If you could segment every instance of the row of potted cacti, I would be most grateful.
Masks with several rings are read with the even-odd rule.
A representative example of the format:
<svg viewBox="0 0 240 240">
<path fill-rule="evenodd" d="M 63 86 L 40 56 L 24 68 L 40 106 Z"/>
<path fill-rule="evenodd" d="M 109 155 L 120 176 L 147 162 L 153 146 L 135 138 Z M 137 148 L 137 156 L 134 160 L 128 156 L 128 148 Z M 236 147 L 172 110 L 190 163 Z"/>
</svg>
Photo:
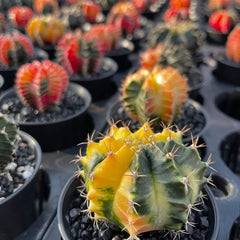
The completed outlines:
<svg viewBox="0 0 240 240">
<path fill-rule="evenodd" d="M 123 122 L 124 127 L 119 127 L 113 122 L 108 132 L 98 143 L 89 138 L 85 156 L 79 156 L 82 170 L 77 173 L 85 182 L 81 194 L 86 204 L 85 212 L 98 224 L 99 220 L 109 221 L 129 233 L 129 239 L 139 239 L 137 235 L 147 231 L 160 230 L 165 230 L 177 236 L 183 234 L 182 227 L 185 223 L 186 230 L 193 224 L 189 219 L 191 212 L 197 209 L 196 199 L 201 198 L 201 190 L 206 183 L 212 181 L 204 177 L 207 166 L 211 169 L 211 160 L 201 161 L 198 151 L 197 139 L 194 135 L 191 145 L 187 148 L 182 141 L 182 135 L 186 131 L 176 128 L 176 133 L 172 127 L 163 125 L 171 123 L 180 116 L 187 98 L 188 86 L 187 80 L 191 69 L 195 67 L 194 58 L 203 41 L 201 31 L 191 23 L 180 22 L 178 13 L 175 20 L 165 24 L 159 24 L 149 35 L 149 46 L 153 49 L 148 49 L 141 57 L 142 67 L 134 73 L 128 75 L 122 86 L 122 105 L 129 116 L 139 122 L 139 130 L 133 132 L 129 130 L 128 123 Z M 52 29 L 48 32 L 43 28 L 48 23 L 39 21 L 39 16 L 31 20 L 26 29 L 30 36 L 38 42 L 53 43 L 51 39 L 58 39 L 57 54 L 57 59 L 62 66 L 48 60 L 42 62 L 34 61 L 23 66 L 17 71 L 15 84 L 16 90 L 12 95 L 18 95 L 20 104 L 24 103 L 31 107 L 15 108 L 16 113 L 33 110 L 35 114 L 47 115 L 47 110 L 59 111 L 60 102 L 72 97 L 68 95 L 68 90 L 80 92 L 82 98 L 87 104 L 82 109 L 80 103 L 77 107 L 77 112 L 81 108 L 81 113 L 85 112 L 90 103 L 90 95 L 78 89 L 77 85 L 67 87 L 69 75 L 79 74 L 85 77 L 98 70 L 105 51 L 110 51 L 116 46 L 121 34 L 118 30 L 122 28 L 122 34 L 127 35 L 136 31 L 140 26 L 138 17 L 131 7 L 122 3 L 116 10 L 120 17 L 114 15 L 114 11 L 110 10 L 109 22 L 116 23 L 118 31 L 110 25 L 96 25 L 88 32 L 83 34 L 79 31 L 63 34 L 63 25 L 50 23 Z M 16 66 L 26 61 L 25 57 L 29 57 L 33 50 L 32 44 L 21 37 L 16 37 L 13 42 L 11 36 L 2 48 L 4 53 L 0 57 L 5 65 Z M 239 53 L 234 47 L 239 45 L 239 31 L 238 26 L 230 36 L 227 51 L 228 58 L 239 62 Z M 37 131 L 48 132 L 50 136 L 41 141 L 41 146 L 48 147 L 53 142 L 53 138 L 61 138 L 57 134 L 62 127 L 57 126 L 52 133 L 49 126 L 42 130 L 36 125 Z M 170 1 L 172 9 L 189 8 L 191 1 Z M 12 106 L 5 106 L 10 96 L 6 94 L 2 101 L 1 111 L 9 115 Z M 76 138 L 71 144 L 75 144 L 79 133 L 71 122 L 71 127 L 67 139 Z M 5 144 L 10 146 L 6 132 L 6 123 L 2 128 L 0 136 Z M 74 121 L 83 128 L 78 119 Z M 41 29 L 41 34 L 33 31 Z M 67 146 L 59 144 L 57 148 Z M 130 16 L 124 16 L 128 11 Z M 160 122 L 165 123 L 159 127 Z M 93 217 L 90 212 L 95 212 Z"/>
</svg>

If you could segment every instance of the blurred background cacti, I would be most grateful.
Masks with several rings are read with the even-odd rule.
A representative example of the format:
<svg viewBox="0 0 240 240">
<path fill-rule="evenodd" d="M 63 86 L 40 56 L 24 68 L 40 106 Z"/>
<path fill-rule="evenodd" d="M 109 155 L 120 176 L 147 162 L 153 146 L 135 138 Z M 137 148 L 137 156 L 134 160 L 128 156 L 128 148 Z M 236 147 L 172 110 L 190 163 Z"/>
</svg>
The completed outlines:
<svg viewBox="0 0 240 240">
<path fill-rule="evenodd" d="M 122 88 L 122 98 L 124 107 L 128 113 L 132 118 L 137 120 L 142 123 L 150 119 L 155 119 L 155 124 L 159 124 L 161 121 L 167 124 L 172 122 L 175 119 L 181 114 L 181 107 L 185 102 L 187 98 L 187 93 L 188 89 L 187 84 L 187 79 L 180 75 L 179 71 L 171 67 L 161 68 L 156 66 L 152 71 L 141 68 L 135 73 L 129 74 L 123 83 Z"/>
<path fill-rule="evenodd" d="M 63 98 L 63 94 L 66 90 L 68 83 L 68 76 L 65 70 L 59 65 L 48 60 L 42 62 L 36 61 L 26 64 L 19 68 L 16 75 L 16 83 L 17 94 L 24 104 L 37 109 L 40 111 L 43 111 L 52 106 L 59 104 Z"/>
<path fill-rule="evenodd" d="M 59 8 L 58 1 L 56 0 L 33 0 L 33 7 L 34 11 L 38 14 L 46 14 L 57 13 L 57 12 Z"/>
<path fill-rule="evenodd" d="M 196 201 L 201 195 L 201 190 L 208 180 L 204 176 L 208 164 L 201 161 L 197 148 L 197 143 L 193 141 L 192 146 L 185 146 L 181 140 L 182 131 L 175 132 L 165 127 L 162 132 L 154 133 L 151 129 L 150 124 L 146 121 L 137 132 L 132 132 L 126 127 L 118 127 L 113 123 L 107 135 L 97 143 L 89 139 L 85 156 L 80 156 L 79 160 L 83 166 L 83 170 L 77 173 L 85 180 L 84 187 L 87 189 L 81 195 L 86 197 L 87 205 L 86 211 L 93 212 L 95 221 L 99 220 L 108 221 L 116 225 L 130 234 L 129 240 L 140 239 L 136 236 L 140 233 L 155 230 L 165 230 L 176 233 L 181 230 L 183 225 L 188 229 L 190 222 L 189 217 L 192 211 L 200 202 L 200 198 L 198 204 Z"/>
<path fill-rule="evenodd" d="M 28 23 L 26 27 L 26 31 L 29 36 L 33 41 L 33 42 L 39 44 L 37 45 L 52 44 L 56 44 L 64 34 L 65 30 L 64 26 L 60 19 L 56 17 L 53 15 L 43 15 L 41 16 L 36 16 L 31 19 Z"/>
<path fill-rule="evenodd" d="M 137 9 L 140 13 L 148 11 L 150 11 L 150 9 L 156 7 L 153 5 L 159 2 L 159 0 L 131 0 L 131 1 L 133 4 Z"/>
<path fill-rule="evenodd" d="M 240 24 L 238 24 L 230 33 L 227 40 L 226 47 L 226 54 L 229 59 L 237 63 L 240 63 Z"/>
<path fill-rule="evenodd" d="M 95 39 L 90 36 L 83 36 L 80 31 L 75 31 L 74 33 L 70 32 L 65 34 L 62 38 L 58 43 L 57 47 L 57 51 L 56 53 L 58 62 L 64 67 L 69 74 L 79 74 L 85 76 L 99 71 L 100 66 L 104 53 L 104 47 L 101 42 Z"/>
<path fill-rule="evenodd" d="M 18 33 L 14 33 L 10 34 L 11 33 L 8 33 L 0 35 L 0 65 L 10 67 L 15 66 L 13 67 L 19 66 L 27 62 L 33 54 L 33 47 L 31 42 L 29 38 L 22 34 Z"/>
<path fill-rule="evenodd" d="M 14 152 L 16 149 L 16 144 L 18 140 L 17 125 L 10 121 L 4 116 L 0 113 L 0 173 L 7 165 L 13 161 L 13 156 Z"/>
</svg>

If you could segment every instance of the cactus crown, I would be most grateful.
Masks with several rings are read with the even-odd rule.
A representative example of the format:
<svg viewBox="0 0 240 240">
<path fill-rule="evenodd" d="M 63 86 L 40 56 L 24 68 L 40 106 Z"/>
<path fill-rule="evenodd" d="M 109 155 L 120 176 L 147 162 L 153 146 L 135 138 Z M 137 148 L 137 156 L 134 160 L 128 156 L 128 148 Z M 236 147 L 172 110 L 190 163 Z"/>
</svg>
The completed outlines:
<svg viewBox="0 0 240 240">
<path fill-rule="evenodd" d="M 27 62 L 32 55 L 33 53 L 33 47 L 31 41 L 27 37 L 22 34 L 17 33 L 9 34 L 10 33 L 6 34 L 0 35 L 0 63 L 4 66 L 15 66 L 13 67 L 19 66 Z"/>
<path fill-rule="evenodd" d="M 11 122 L 5 117 L 0 113 L 0 172 L 2 171 L 7 164 L 13 161 L 13 154 L 15 150 L 15 144 L 17 141 L 18 140 L 17 127 L 14 123 Z"/>
<path fill-rule="evenodd" d="M 108 23 L 116 26 L 121 32 L 123 36 L 134 34 L 140 27 L 140 23 L 139 16 L 138 12 L 134 5 L 130 2 L 120 2 L 116 4 L 112 7 L 112 8 L 108 15 L 107 20 Z"/>
<path fill-rule="evenodd" d="M 235 26 L 235 27 L 230 33 L 227 40 L 226 47 L 226 54 L 229 59 L 237 63 L 240 63 L 240 24 L 239 24 Z"/>
<path fill-rule="evenodd" d="M 167 67 L 162 69 L 156 66 L 153 70 L 149 71 L 145 69 L 140 68 L 136 73 L 128 75 L 122 86 L 122 95 L 123 105 L 125 109 L 129 114 L 133 118 L 137 120 L 142 123 L 150 119 L 155 119 L 155 123 L 163 122 L 168 124 L 178 117 L 181 113 L 181 108 L 183 104 L 187 98 L 187 82 L 185 78 L 179 74 L 177 70 L 171 67 Z"/>
<path fill-rule="evenodd" d="M 115 26 L 107 24 L 96 24 L 87 32 L 85 33 L 85 37 L 95 39 L 103 44 L 104 48 L 104 51 L 107 52 L 115 49 L 120 38 L 120 32 Z"/>
<path fill-rule="evenodd" d="M 112 123 L 109 133 L 98 143 L 89 139 L 85 156 L 80 156 L 79 159 L 84 169 L 77 174 L 82 176 L 85 182 L 86 194 L 83 194 L 88 202 L 88 207 L 87 211 L 94 212 L 94 220 L 100 219 L 108 221 L 127 231 L 130 235 L 129 239 L 137 239 L 138 233 L 156 230 L 163 230 L 176 231 L 180 230 L 183 224 L 188 224 L 188 217 L 193 207 L 196 200 L 201 194 L 201 190 L 207 181 L 204 175 L 207 165 L 208 164 L 201 161 L 195 141 L 191 146 L 183 146 L 181 139 L 182 135 L 181 131 L 174 132 L 168 128 L 164 128 L 162 132 L 154 133 L 151 129 L 149 122 L 145 122 L 140 129 L 133 133 L 126 127 L 118 127 Z"/>
<path fill-rule="evenodd" d="M 201 32 L 197 26 L 196 25 L 189 21 L 181 21 L 179 22 L 175 22 L 161 23 L 156 26 L 152 31 L 150 31 L 148 39 L 148 43 L 150 47 L 156 47 L 158 43 L 164 43 L 172 45 L 181 45 L 185 47 L 187 49 L 193 54 L 196 52 L 201 45 L 203 41 L 203 36 Z"/>
<path fill-rule="evenodd" d="M 78 32 L 73 33 L 69 33 L 65 34 L 58 44 L 57 49 L 57 58 L 59 63 L 65 68 L 68 73 L 73 74 L 79 74 L 84 76 L 89 75 L 95 73 L 99 71 L 101 61 L 103 57 L 104 52 L 104 48 L 100 41 L 96 40 L 93 36 L 82 36 L 82 34 Z"/>
<path fill-rule="evenodd" d="M 46 60 L 41 63 L 37 61 L 31 62 L 33 63 L 23 65 L 17 72 L 16 77 L 16 85 L 17 93 L 22 102 L 29 106 L 37 109 L 43 111 L 50 107 L 50 106 L 59 104 L 61 101 L 68 84 L 68 76 L 65 70 L 59 65 L 48 60 Z"/>
<path fill-rule="evenodd" d="M 44 15 L 40 16 L 37 16 L 32 18 L 28 23 L 26 27 L 26 31 L 29 36 L 33 41 L 39 45 L 50 44 L 56 44 L 62 36 L 64 33 L 65 29 L 63 24 L 61 20 L 58 18 L 52 15 Z"/>
</svg>

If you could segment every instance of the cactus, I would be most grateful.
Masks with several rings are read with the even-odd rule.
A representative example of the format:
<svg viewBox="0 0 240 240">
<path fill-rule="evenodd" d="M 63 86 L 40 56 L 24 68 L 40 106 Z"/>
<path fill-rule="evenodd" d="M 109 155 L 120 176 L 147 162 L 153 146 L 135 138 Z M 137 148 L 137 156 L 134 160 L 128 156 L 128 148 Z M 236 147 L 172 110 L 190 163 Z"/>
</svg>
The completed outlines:
<svg viewBox="0 0 240 240">
<path fill-rule="evenodd" d="M 129 2 L 119 2 L 113 6 L 107 18 L 107 22 L 116 26 L 121 32 L 123 36 L 129 35 L 133 35 L 140 27 L 140 23 L 138 11 L 137 10 L 133 4 Z"/>
<path fill-rule="evenodd" d="M 166 43 L 172 45 L 179 45 L 183 46 L 187 49 L 194 55 L 203 42 L 203 36 L 201 32 L 197 26 L 193 23 L 189 21 L 181 21 L 179 22 L 175 22 L 161 23 L 157 25 L 156 26 L 152 31 L 150 31 L 148 39 L 148 45 L 153 48 L 154 46 L 155 48 L 158 43 Z"/>
<path fill-rule="evenodd" d="M 68 84 L 68 77 L 66 71 L 59 65 L 48 60 L 46 60 L 41 63 L 37 61 L 27 64 L 20 67 L 16 74 L 16 84 L 17 94 L 24 104 L 37 109 L 40 111 L 44 111 L 45 110 L 53 105 L 61 104 L 60 103 Z"/>
<path fill-rule="evenodd" d="M 65 29 L 63 24 L 60 19 L 52 15 L 46 16 L 42 15 L 44 16 L 37 16 L 31 19 L 28 23 L 26 29 L 27 34 L 31 37 L 32 40 L 39 45 L 50 44 L 56 44 L 60 39 L 64 33 Z"/>
<path fill-rule="evenodd" d="M 186 8 L 190 8 L 191 2 L 191 0 L 170 0 L 169 5 L 171 8 L 179 9 Z"/>
<path fill-rule="evenodd" d="M 240 24 L 239 24 L 235 26 L 235 27 L 230 33 L 227 40 L 226 47 L 226 54 L 229 59 L 237 63 L 240 63 Z"/>
<path fill-rule="evenodd" d="M 187 95 L 187 80 L 182 76 L 181 76 L 177 70 L 171 67 L 167 67 L 162 69 L 156 66 L 152 71 L 140 68 L 136 73 L 128 75 L 123 83 L 122 88 L 122 98 L 124 107 L 128 113 L 132 118 L 137 120 L 142 123 L 150 119 L 155 119 L 155 124 L 158 124 L 159 122 L 170 123 L 175 119 L 181 114 L 181 110 L 182 104 L 186 101 Z"/>
<path fill-rule="evenodd" d="M 158 65 L 163 67 L 170 66 L 179 70 L 181 74 L 185 74 L 188 75 L 192 68 L 195 66 L 191 55 L 188 50 L 180 46 L 173 46 L 169 45 L 165 46 L 161 44 L 157 44 L 156 48 L 151 49 L 151 48 L 148 49 L 140 56 L 141 60 L 141 66 L 148 69 L 152 69 L 154 66 Z"/>
<path fill-rule="evenodd" d="M 103 57 L 104 51 L 103 45 L 100 42 L 93 39 L 88 39 L 87 37 L 83 37 L 78 31 L 74 33 L 69 33 L 65 34 L 58 44 L 57 49 L 57 59 L 60 64 L 64 67 L 69 74 L 79 74 L 85 76 L 99 71 L 101 61 Z"/>
<path fill-rule="evenodd" d="M 31 8 L 23 6 L 14 6 L 8 10 L 8 17 L 13 25 L 15 27 L 20 29 L 24 29 L 26 26 L 28 22 L 34 15 L 34 14 Z"/>
<path fill-rule="evenodd" d="M 111 51 L 115 49 L 120 38 L 120 33 L 116 27 L 112 25 L 106 24 L 96 24 L 87 32 L 85 33 L 85 37 L 95 39 L 98 41 L 101 41 L 104 47 L 104 51 L 107 52 Z"/>
<path fill-rule="evenodd" d="M 158 0 L 131 0 L 131 1 L 136 8 L 137 8 L 140 13 L 148 11 L 153 7 L 154 8 L 155 6 L 153 5 L 159 2 Z"/>
<path fill-rule="evenodd" d="M 167 230 L 175 233 L 180 232 L 183 225 L 188 229 L 188 224 L 191 224 L 188 219 L 192 208 L 195 208 L 197 204 L 196 199 L 201 196 L 201 189 L 209 181 L 204 176 L 206 169 L 210 164 L 210 161 L 202 162 L 197 149 L 197 142 L 194 140 L 191 146 L 184 146 L 181 140 L 182 134 L 181 130 L 175 132 L 165 127 L 162 132 L 153 133 L 150 124 L 147 122 L 142 125 L 140 129 L 133 133 L 126 127 L 118 127 L 112 123 L 109 133 L 101 140 L 97 143 L 89 139 L 85 156 L 81 156 L 76 160 L 81 162 L 83 169 L 77 173 L 83 177 L 85 190 L 81 195 L 85 197 L 88 203 L 86 211 L 94 213 L 94 220 L 99 220 L 108 221 L 118 226 L 129 233 L 129 240 L 140 239 L 136 236 L 140 233 L 155 230 Z"/>
<path fill-rule="evenodd" d="M 187 8 L 182 8 L 178 9 L 174 8 L 169 8 L 165 11 L 164 16 L 164 21 L 167 22 L 173 21 L 174 22 L 185 21 L 189 20 L 189 9 Z"/>
<path fill-rule="evenodd" d="M 213 29 L 217 31 L 225 34 L 229 32 L 236 25 L 238 21 L 238 17 L 236 13 L 234 11 L 230 10 L 217 10 L 219 11 L 215 11 L 210 17 L 209 20 L 209 24 Z"/>
<path fill-rule="evenodd" d="M 15 150 L 15 143 L 16 143 L 18 139 L 17 128 L 15 124 L 11 122 L 4 116 L 0 113 L 0 172 L 2 171 L 7 164 L 13 161 L 13 154 Z"/>
<path fill-rule="evenodd" d="M 9 34 L 10 33 L 6 34 L 0 35 L 0 63 L 1 65 L 10 67 L 15 66 L 13 67 L 19 66 L 27 62 L 32 55 L 33 53 L 33 47 L 31 42 L 29 38 L 28 38 L 24 35 L 19 33 L 15 33 Z"/>
<path fill-rule="evenodd" d="M 79 4 L 81 4 L 82 12 L 84 16 L 86 21 L 92 23 L 96 22 L 97 21 L 97 17 L 98 17 L 100 13 L 101 15 L 101 8 L 99 4 L 93 1 L 83 1 Z"/>
</svg>

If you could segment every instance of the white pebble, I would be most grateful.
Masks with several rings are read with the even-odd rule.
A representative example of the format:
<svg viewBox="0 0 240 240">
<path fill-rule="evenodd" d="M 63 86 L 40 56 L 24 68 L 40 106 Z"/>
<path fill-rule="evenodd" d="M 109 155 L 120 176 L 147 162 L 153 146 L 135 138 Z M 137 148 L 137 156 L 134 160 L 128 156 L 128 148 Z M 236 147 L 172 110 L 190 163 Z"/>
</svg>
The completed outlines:
<svg viewBox="0 0 240 240">
<path fill-rule="evenodd" d="M 28 179 L 32 174 L 34 170 L 31 166 L 31 169 L 25 170 L 22 174 L 22 175 L 24 179 Z"/>
<path fill-rule="evenodd" d="M 13 162 L 9 163 L 5 168 L 7 170 L 15 170 L 17 166 L 17 164 Z"/>
</svg>

